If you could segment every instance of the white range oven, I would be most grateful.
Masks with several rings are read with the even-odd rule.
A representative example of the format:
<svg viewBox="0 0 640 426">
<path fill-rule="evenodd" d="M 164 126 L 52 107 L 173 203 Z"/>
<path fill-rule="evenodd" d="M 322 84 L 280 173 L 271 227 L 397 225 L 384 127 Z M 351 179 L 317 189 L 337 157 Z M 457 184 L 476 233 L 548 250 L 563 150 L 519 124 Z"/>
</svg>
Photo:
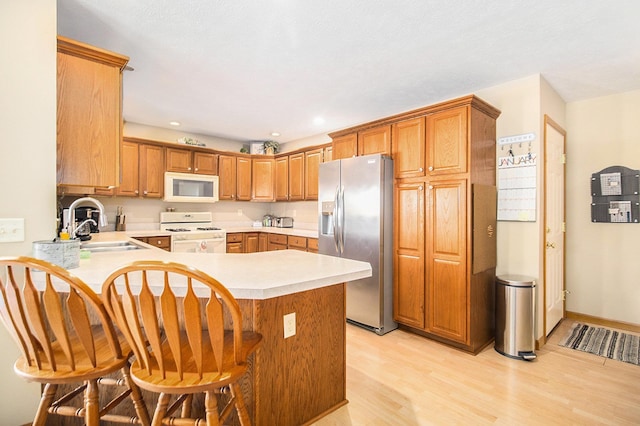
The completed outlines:
<svg viewBox="0 0 640 426">
<path fill-rule="evenodd" d="M 171 232 L 171 252 L 178 252 L 226 253 L 226 231 L 213 226 L 211 212 L 160 212 L 160 230 Z"/>
</svg>

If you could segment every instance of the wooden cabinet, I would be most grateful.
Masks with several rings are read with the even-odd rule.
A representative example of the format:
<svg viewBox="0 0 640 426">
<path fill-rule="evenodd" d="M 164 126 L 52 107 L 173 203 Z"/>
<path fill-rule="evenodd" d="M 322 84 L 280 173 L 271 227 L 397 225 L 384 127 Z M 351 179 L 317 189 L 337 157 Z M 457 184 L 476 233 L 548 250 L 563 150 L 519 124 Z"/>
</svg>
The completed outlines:
<svg viewBox="0 0 640 426">
<path fill-rule="evenodd" d="M 264 252 L 268 250 L 268 234 L 263 232 L 260 232 L 258 236 L 258 251 L 260 252 Z"/>
<path fill-rule="evenodd" d="M 323 162 L 328 162 L 333 160 L 333 149 L 332 145 L 330 145 L 323 148 Z"/>
<path fill-rule="evenodd" d="M 189 173 L 193 173 L 193 154 L 190 150 L 184 149 L 170 148 L 166 148 L 166 171 L 174 172 Z"/>
<path fill-rule="evenodd" d="M 271 202 L 276 200 L 275 193 L 276 162 L 274 158 L 270 157 L 260 158 L 253 157 L 252 163 L 251 194 L 251 201 L 258 201 Z"/>
<path fill-rule="evenodd" d="M 164 169 L 165 159 L 164 155 L 165 151 L 162 146 L 140 143 L 129 140 L 124 140 L 122 146 L 122 182 L 114 193 L 119 196 L 151 198 L 162 198 L 164 194 Z"/>
<path fill-rule="evenodd" d="M 237 174 L 236 181 L 237 185 L 236 194 L 236 200 L 241 201 L 247 201 L 251 200 L 252 188 L 251 190 L 252 178 L 252 164 L 251 157 L 242 157 L 238 156 L 236 160 Z"/>
<path fill-rule="evenodd" d="M 418 117 L 394 123 L 392 127 L 393 144 L 394 174 L 396 178 L 405 178 L 425 176 L 425 156 L 426 146 L 425 142 L 426 134 L 425 125 L 426 117 Z"/>
<path fill-rule="evenodd" d="M 139 162 L 139 144 L 134 142 L 123 141 L 121 153 L 122 163 L 122 167 L 121 171 L 122 179 L 120 184 L 116 189 L 116 194 L 122 196 L 136 197 L 140 195 Z"/>
<path fill-rule="evenodd" d="M 305 161 L 304 151 L 296 154 L 289 155 L 289 201 L 297 201 L 304 200 L 304 190 L 305 186 L 304 181 L 305 171 L 304 167 Z"/>
<path fill-rule="evenodd" d="M 288 242 L 286 235 L 269 233 L 268 238 L 268 251 L 281 250 L 286 250 Z"/>
<path fill-rule="evenodd" d="M 429 187 L 429 235 L 427 253 L 427 268 L 429 272 L 428 289 L 428 330 L 434 334 L 467 345 L 468 290 L 466 253 L 467 249 L 467 211 L 466 180 L 455 180 L 453 181 L 432 181 Z"/>
<path fill-rule="evenodd" d="M 189 150 L 191 149 L 166 148 L 166 171 L 185 173 L 192 173 L 214 175 L 218 174 L 218 154 Z"/>
<path fill-rule="evenodd" d="M 333 139 L 332 146 L 332 156 L 333 160 L 345 158 L 349 158 L 358 155 L 358 137 L 357 133 L 353 133 L 342 136 Z"/>
<path fill-rule="evenodd" d="M 495 194 L 496 163 L 495 156 L 496 119 L 501 112 L 474 96 L 467 96 L 365 124 L 330 135 L 336 144 L 355 133 L 361 134 L 391 125 L 395 176 L 394 191 L 394 319 L 408 328 L 472 353 L 477 353 L 492 341 L 494 334 L 495 261 L 482 263 L 474 257 L 474 243 L 480 241 L 478 236 L 474 236 L 473 226 L 479 214 L 474 215 L 473 202 L 484 206 L 495 205 L 475 198 Z M 495 238 L 480 247 L 495 254 Z M 371 146 L 378 145 L 385 138 L 371 134 Z M 475 186 L 485 188 L 474 193 Z M 485 259 L 493 256 L 478 256 Z"/>
<path fill-rule="evenodd" d="M 304 170 L 304 200 L 318 200 L 318 181 L 319 165 L 322 161 L 322 149 L 316 149 L 314 150 L 305 151 L 304 156 L 305 161 Z"/>
<path fill-rule="evenodd" d="M 425 182 L 420 181 L 396 184 L 394 188 L 394 320 L 400 323 L 423 329 L 425 325 L 425 227 Z"/>
<path fill-rule="evenodd" d="M 243 233 L 227 233 L 226 238 L 226 253 L 244 253 L 243 246 L 243 240 L 244 238 Z"/>
<path fill-rule="evenodd" d="M 318 239 L 316 238 L 308 238 L 307 241 L 307 251 L 315 253 L 318 253 Z"/>
<path fill-rule="evenodd" d="M 218 175 L 218 154 L 209 153 L 197 151 L 193 153 L 193 169 L 195 173 L 199 174 L 214 175 Z"/>
<path fill-rule="evenodd" d="M 164 148 L 160 146 L 144 144 L 139 144 L 139 180 L 140 196 L 146 198 L 162 198 L 164 194 Z"/>
<path fill-rule="evenodd" d="M 243 253 L 255 253 L 259 251 L 259 232 L 251 232 L 249 233 L 244 233 L 243 238 Z"/>
<path fill-rule="evenodd" d="M 289 156 L 283 156 L 275 159 L 275 197 L 276 201 L 287 201 L 289 198 Z"/>
<path fill-rule="evenodd" d="M 303 251 L 307 251 L 307 238 L 298 236 L 294 236 L 290 235 L 287 238 L 287 247 L 290 249 L 300 250 Z"/>
<path fill-rule="evenodd" d="M 237 178 L 236 161 L 236 157 L 229 155 L 219 155 L 219 200 L 236 200 L 236 182 Z"/>
<path fill-rule="evenodd" d="M 122 77 L 121 73 L 128 61 L 127 57 L 59 36 L 57 43 L 57 184 L 61 185 L 112 188 L 120 185 L 120 148 L 122 136 Z"/>
<path fill-rule="evenodd" d="M 439 175 L 457 173 L 463 173 L 467 171 L 467 158 L 468 106 L 461 106 L 428 115 L 426 120 L 427 134 L 428 160 L 428 169 L 430 175 Z"/>
<path fill-rule="evenodd" d="M 379 153 L 389 155 L 391 155 L 391 125 L 383 125 L 358 132 L 357 143 L 358 155 L 366 155 Z"/>
<path fill-rule="evenodd" d="M 171 251 L 171 236 L 150 236 L 148 237 L 134 237 L 134 239 L 138 240 L 156 247 L 167 251 Z"/>
</svg>

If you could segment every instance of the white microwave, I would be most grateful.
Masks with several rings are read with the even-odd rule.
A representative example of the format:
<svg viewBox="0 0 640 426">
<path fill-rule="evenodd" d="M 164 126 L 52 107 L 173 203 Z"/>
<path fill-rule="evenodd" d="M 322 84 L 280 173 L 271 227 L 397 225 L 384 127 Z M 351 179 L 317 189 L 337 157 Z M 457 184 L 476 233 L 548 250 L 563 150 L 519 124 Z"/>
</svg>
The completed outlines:
<svg viewBox="0 0 640 426">
<path fill-rule="evenodd" d="M 169 202 L 195 202 L 210 203 L 218 201 L 219 181 L 219 177 L 212 175 L 202 175 L 185 173 L 165 172 L 164 189 L 165 187 L 163 200 Z"/>
</svg>

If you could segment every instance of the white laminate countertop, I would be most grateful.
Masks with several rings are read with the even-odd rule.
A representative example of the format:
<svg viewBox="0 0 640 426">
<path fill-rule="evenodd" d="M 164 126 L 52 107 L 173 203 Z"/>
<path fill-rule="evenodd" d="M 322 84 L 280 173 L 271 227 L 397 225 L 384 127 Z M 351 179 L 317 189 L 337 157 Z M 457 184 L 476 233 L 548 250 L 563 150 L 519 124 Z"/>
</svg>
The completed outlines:
<svg viewBox="0 0 640 426">
<path fill-rule="evenodd" d="M 318 238 L 318 231 L 314 230 L 295 228 L 262 227 L 257 227 L 246 226 L 242 227 L 228 227 L 224 228 L 227 233 L 250 232 L 263 232 L 297 236 L 311 238 Z M 166 236 L 170 236 L 172 233 L 168 231 L 154 230 L 131 230 L 133 231 L 119 232 L 117 234 L 124 234 L 130 237 Z M 104 232 L 96 234 L 91 234 L 93 237 L 99 234 L 107 234 L 111 232 Z"/>
<path fill-rule="evenodd" d="M 134 240 L 136 244 L 142 245 L 149 248 L 138 250 L 92 253 L 89 259 L 81 259 L 79 267 L 69 271 L 84 281 L 97 293 L 101 292 L 102 283 L 114 269 L 137 260 L 157 260 L 182 263 L 201 270 L 215 278 L 228 288 L 237 299 L 267 299 L 355 280 L 371 276 L 371 267 L 369 263 L 294 250 L 287 250 L 242 254 L 184 253 L 176 253 L 168 252 Z M 92 242 L 130 240 L 125 232 L 105 232 L 92 235 Z M 141 237 L 140 232 L 135 231 L 128 234 Z"/>
</svg>

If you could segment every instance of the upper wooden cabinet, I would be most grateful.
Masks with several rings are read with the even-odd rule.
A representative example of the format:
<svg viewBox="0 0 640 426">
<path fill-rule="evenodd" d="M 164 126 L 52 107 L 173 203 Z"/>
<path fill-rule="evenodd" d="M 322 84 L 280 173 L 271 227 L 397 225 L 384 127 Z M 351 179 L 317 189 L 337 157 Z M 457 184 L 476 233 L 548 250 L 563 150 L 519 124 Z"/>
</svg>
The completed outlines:
<svg viewBox="0 0 640 426">
<path fill-rule="evenodd" d="M 165 149 L 161 146 L 150 144 L 139 143 L 134 141 L 124 139 L 122 146 L 122 181 L 119 187 L 115 188 L 115 194 L 119 196 L 151 198 L 162 198 L 164 194 L 164 177 Z"/>
<path fill-rule="evenodd" d="M 289 155 L 289 201 L 295 201 L 304 200 L 305 176 L 305 155 L 303 151 L 298 153 Z"/>
<path fill-rule="evenodd" d="M 338 137 L 333 139 L 332 146 L 332 156 L 333 160 L 345 158 L 349 158 L 358 155 L 358 137 L 357 133 L 353 133 Z"/>
<path fill-rule="evenodd" d="M 237 179 L 236 156 L 230 155 L 219 155 L 219 200 L 236 200 L 236 183 Z"/>
<path fill-rule="evenodd" d="M 214 175 L 218 175 L 218 154 L 175 148 L 167 148 L 166 153 L 166 170 L 171 172 L 192 173 Z"/>
<path fill-rule="evenodd" d="M 122 133 L 122 71 L 128 61 L 128 57 L 59 36 L 57 42 L 57 184 L 99 187 L 114 187 L 119 185 L 120 148 Z"/>
<path fill-rule="evenodd" d="M 322 161 L 323 150 L 319 148 L 314 150 L 305 151 L 304 156 L 305 163 L 304 168 L 304 200 L 318 200 L 318 181 L 319 165 Z"/>
<path fill-rule="evenodd" d="M 404 178 L 425 176 L 425 155 L 426 147 L 425 140 L 426 136 L 425 131 L 425 117 L 419 117 L 394 123 L 392 127 L 393 141 L 394 174 L 396 178 Z"/>
<path fill-rule="evenodd" d="M 426 117 L 428 157 L 428 170 L 430 175 L 436 175 L 458 173 L 463 173 L 467 171 L 468 131 L 467 125 L 468 117 L 468 105 L 437 112 Z"/>
<path fill-rule="evenodd" d="M 275 159 L 275 195 L 276 201 L 287 201 L 289 198 L 289 156 L 283 156 Z"/>
<path fill-rule="evenodd" d="M 238 156 L 236 160 L 237 174 L 237 185 L 236 200 L 241 201 L 247 201 L 251 200 L 252 194 L 252 161 L 250 156 L 242 157 L 244 156 Z"/>
<path fill-rule="evenodd" d="M 264 158 L 258 158 L 254 157 L 252 161 L 251 201 L 264 201 L 266 202 L 275 201 L 275 188 L 276 162 L 274 158 L 269 156 Z"/>
<path fill-rule="evenodd" d="M 391 148 L 392 144 L 391 139 L 391 125 L 385 125 L 369 129 L 359 132 L 357 137 L 358 155 L 364 155 L 380 153 L 382 154 L 391 155 Z"/>
<path fill-rule="evenodd" d="M 199 174 L 214 175 L 218 175 L 218 154 L 209 153 L 197 151 L 193 153 L 193 158 L 194 172 Z"/>
</svg>

